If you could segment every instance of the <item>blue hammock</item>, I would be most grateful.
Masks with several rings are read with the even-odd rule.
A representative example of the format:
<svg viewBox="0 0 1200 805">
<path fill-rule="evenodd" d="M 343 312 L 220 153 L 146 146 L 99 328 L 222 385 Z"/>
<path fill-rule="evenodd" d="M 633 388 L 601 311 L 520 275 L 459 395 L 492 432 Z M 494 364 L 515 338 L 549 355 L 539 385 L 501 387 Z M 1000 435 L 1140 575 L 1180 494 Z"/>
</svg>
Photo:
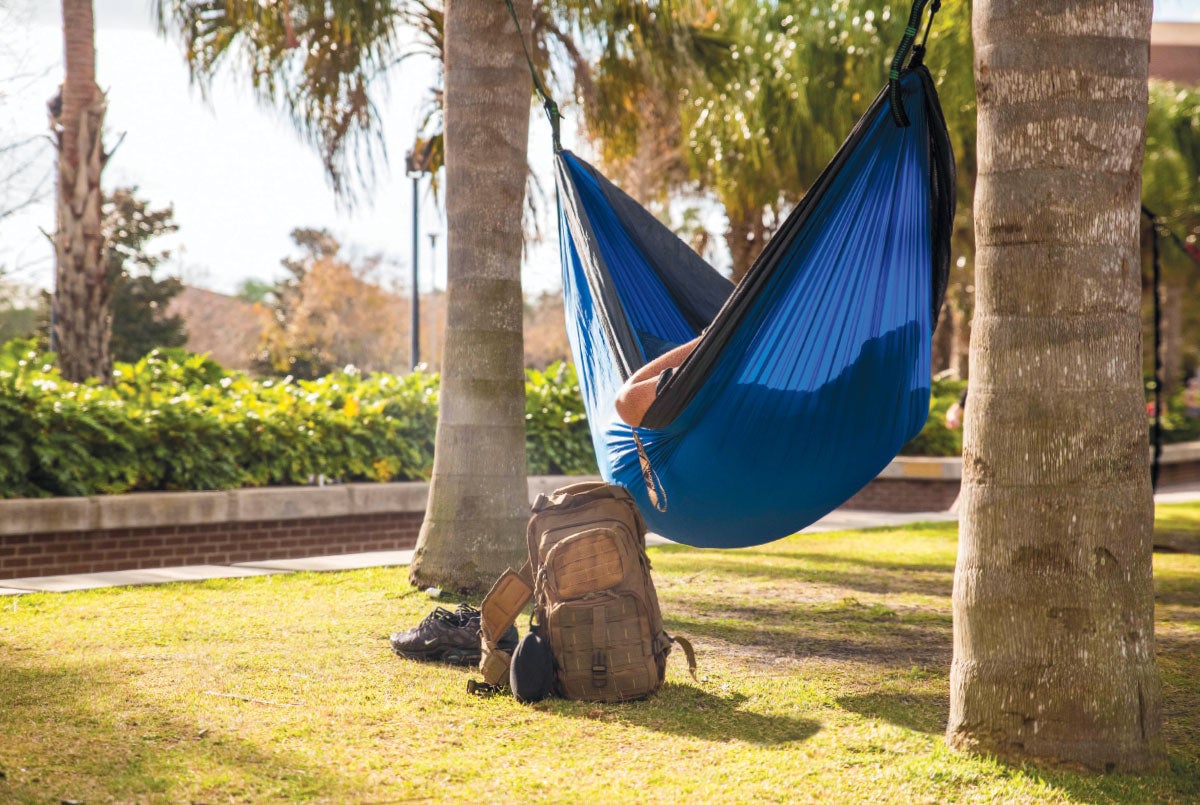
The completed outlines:
<svg viewBox="0 0 1200 805">
<path fill-rule="evenodd" d="M 602 476 L 632 492 L 651 530 L 678 542 L 701 547 L 742 547 L 778 539 L 807 526 L 843 503 L 879 473 L 922 427 L 929 411 L 931 334 L 944 293 L 949 264 L 949 235 L 954 212 L 954 164 L 941 111 L 927 68 L 916 63 L 881 92 L 829 165 L 779 230 L 736 289 L 651 215 L 577 156 L 560 150 L 556 160 L 561 255 L 569 337 Z M 703 332 L 697 348 L 664 384 L 638 429 L 617 418 L 613 399 L 625 379 L 644 363 Z"/>
</svg>

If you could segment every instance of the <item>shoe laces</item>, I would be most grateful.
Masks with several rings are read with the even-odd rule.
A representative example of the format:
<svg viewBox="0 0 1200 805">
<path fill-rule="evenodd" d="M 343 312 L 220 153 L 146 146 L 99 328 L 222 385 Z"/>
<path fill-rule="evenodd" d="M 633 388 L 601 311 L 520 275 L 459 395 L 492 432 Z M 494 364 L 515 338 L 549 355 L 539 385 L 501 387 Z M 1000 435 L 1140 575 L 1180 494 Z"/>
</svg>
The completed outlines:
<svg viewBox="0 0 1200 805">
<path fill-rule="evenodd" d="M 478 618 L 480 614 L 478 610 L 466 604 L 460 604 L 456 610 L 452 611 L 439 606 L 424 620 L 422 624 L 434 621 L 442 621 L 453 627 L 463 627 L 469 624 L 471 620 Z"/>
</svg>

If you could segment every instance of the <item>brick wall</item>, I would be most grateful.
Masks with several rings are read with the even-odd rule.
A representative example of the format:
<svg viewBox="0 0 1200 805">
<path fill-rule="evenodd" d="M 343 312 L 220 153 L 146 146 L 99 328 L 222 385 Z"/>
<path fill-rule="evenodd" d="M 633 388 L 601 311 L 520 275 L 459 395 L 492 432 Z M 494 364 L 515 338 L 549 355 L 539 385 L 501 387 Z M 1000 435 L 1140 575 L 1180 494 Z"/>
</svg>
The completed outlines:
<svg viewBox="0 0 1200 805">
<path fill-rule="evenodd" d="M 1156 22 L 1152 25 L 1150 46 L 1149 71 L 1151 77 L 1191 84 L 1200 83 L 1200 22 Z"/>
<path fill-rule="evenodd" d="M 844 504 L 843 509 L 900 512 L 936 512 L 948 510 L 959 494 L 960 479 L 926 479 L 876 478 Z"/>
<path fill-rule="evenodd" d="M 1161 463 L 1159 472 L 1158 483 L 1159 488 L 1200 482 L 1200 462 L 1180 462 L 1178 463 Z"/>
<path fill-rule="evenodd" d="M 422 511 L 385 514 L 347 515 L 330 517 L 81 531 L 56 531 L 32 534 L 0 534 L 0 579 L 206 564 L 219 564 L 414 548 L 423 517 Z"/>
<path fill-rule="evenodd" d="M 4 579 L 202 564 L 223 564 L 413 548 L 418 536 L 428 489 L 423 482 L 234 490 L 226 492 L 160 493 L 37 500 L 0 500 L 0 587 Z M 960 487 L 960 460 L 904 457 L 896 460 L 843 506 L 848 509 L 905 512 L 946 511 L 957 498 Z M 1166 445 L 1160 475 L 1160 488 L 1200 481 L 1200 444 Z M 569 483 L 597 478 L 569 477 L 529 478 L 530 499 Z"/>
<path fill-rule="evenodd" d="M 1200 45 L 1160 45 L 1151 43 L 1149 71 L 1151 77 L 1165 80 L 1191 84 L 1200 83 Z"/>
</svg>

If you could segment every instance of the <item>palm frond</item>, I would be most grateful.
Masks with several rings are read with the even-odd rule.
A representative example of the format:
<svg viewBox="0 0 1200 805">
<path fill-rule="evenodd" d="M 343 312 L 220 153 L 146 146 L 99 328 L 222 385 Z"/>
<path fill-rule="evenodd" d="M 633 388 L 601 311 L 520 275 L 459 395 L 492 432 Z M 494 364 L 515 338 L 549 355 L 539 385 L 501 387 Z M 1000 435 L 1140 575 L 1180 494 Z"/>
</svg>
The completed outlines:
<svg viewBox="0 0 1200 805">
<path fill-rule="evenodd" d="M 383 86 L 388 68 L 397 62 L 401 45 L 396 28 L 422 5 L 389 0 L 158 0 L 153 7 L 161 33 L 175 32 L 183 45 L 192 80 L 206 92 L 215 76 L 227 65 L 231 72 L 248 77 L 259 100 L 285 109 L 300 133 L 318 149 L 332 185 L 342 198 L 353 200 L 355 191 L 370 185 L 376 156 L 386 158 L 373 91 Z"/>
</svg>

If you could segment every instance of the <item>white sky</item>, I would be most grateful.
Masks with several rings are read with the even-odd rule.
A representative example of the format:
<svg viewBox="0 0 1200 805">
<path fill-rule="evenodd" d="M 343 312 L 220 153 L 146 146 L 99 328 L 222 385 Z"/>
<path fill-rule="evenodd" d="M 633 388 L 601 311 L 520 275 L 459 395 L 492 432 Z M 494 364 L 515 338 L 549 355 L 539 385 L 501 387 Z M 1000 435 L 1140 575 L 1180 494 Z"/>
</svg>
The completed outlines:
<svg viewBox="0 0 1200 805">
<path fill-rule="evenodd" d="M 224 76 L 216 82 L 207 104 L 190 85 L 179 42 L 158 37 L 150 17 L 150 0 L 94 0 L 97 30 L 97 78 L 109 97 L 106 143 L 111 146 L 122 132 L 126 136 L 103 175 L 106 189 L 134 183 L 155 207 L 174 203 L 180 231 L 174 239 L 179 256 L 169 269 L 190 283 L 231 292 L 246 278 L 271 279 L 277 275 L 280 258 L 292 252 L 288 233 L 297 226 L 328 227 L 353 251 L 364 254 L 383 253 L 394 260 L 392 279 L 404 281 L 410 274 L 411 226 L 411 182 L 403 174 L 403 155 L 413 140 L 425 94 L 436 74 L 429 60 L 409 59 L 392 79 L 390 95 L 378 98 L 391 165 L 378 176 L 372 201 L 349 213 L 338 209 L 313 147 L 303 142 L 283 115 L 254 103 L 247 83 Z M 61 4 L 55 0 L 0 0 L 15 11 L 19 25 L 9 24 L 0 44 L 0 79 L 18 72 L 33 72 L 35 77 L 0 87 L 0 133 L 8 137 L 44 134 L 47 130 L 46 104 L 61 80 Z M 49 244 L 40 232 L 54 229 L 52 199 L 48 196 L 40 205 L 0 223 L 0 261 L 25 282 L 49 288 L 53 273 Z M 530 250 L 524 271 L 526 290 L 533 293 L 559 285 L 555 227 L 549 220 L 543 227 L 547 241 Z M 431 280 L 429 231 L 439 232 L 437 286 L 444 287 L 444 221 L 423 189 L 421 217 L 421 288 L 428 291 Z M 531 159 L 547 192 L 552 192 L 548 128 L 539 114 L 531 122 Z M 1157 0 L 1155 19 L 1200 21 L 1200 0 Z M 48 169 L 53 161 L 48 141 L 41 153 Z"/>
<path fill-rule="evenodd" d="M 390 164 L 381 167 L 372 197 L 349 212 L 338 207 L 315 149 L 301 139 L 284 114 L 254 102 L 248 81 L 223 76 L 216 81 L 207 103 L 189 81 L 180 43 L 156 34 L 147 0 L 94 0 L 97 32 L 97 80 L 108 95 L 105 144 L 109 148 L 125 135 L 103 175 L 106 190 L 134 183 L 155 208 L 174 203 L 179 235 L 159 242 L 176 247 L 178 256 L 166 271 L 181 274 L 189 283 L 231 292 L 246 278 L 270 279 L 279 273 L 279 259 L 294 252 L 288 233 L 297 226 L 328 227 L 354 254 L 386 253 L 394 262 L 391 279 L 407 283 L 411 273 L 412 182 L 404 174 L 403 156 L 412 142 L 435 71 L 429 59 L 410 58 L 390 80 L 390 93 L 377 95 Z M 61 4 L 53 0 L 8 0 L 27 24 L 23 35 L 0 42 L 0 76 L 12 75 L 17 65 L 36 76 L 20 82 L 0 104 L 0 124 L 5 135 L 41 135 L 47 131 L 46 103 L 61 82 Z M 52 253 L 42 231 L 54 230 L 53 199 L 48 195 L 41 204 L 0 224 L 0 264 L 15 269 L 19 280 L 48 288 L 53 278 Z M 422 181 L 420 287 L 431 288 L 429 232 L 437 232 L 438 287 L 444 287 L 445 222 Z M 532 248 L 525 273 L 529 293 L 558 286 L 555 242 Z M 552 189 L 549 135 L 541 118 L 531 121 L 531 154 L 539 155 L 543 187 Z M 48 139 L 41 153 L 48 170 L 54 157 Z M 547 238 L 554 240 L 554 226 L 543 226 Z"/>
</svg>

